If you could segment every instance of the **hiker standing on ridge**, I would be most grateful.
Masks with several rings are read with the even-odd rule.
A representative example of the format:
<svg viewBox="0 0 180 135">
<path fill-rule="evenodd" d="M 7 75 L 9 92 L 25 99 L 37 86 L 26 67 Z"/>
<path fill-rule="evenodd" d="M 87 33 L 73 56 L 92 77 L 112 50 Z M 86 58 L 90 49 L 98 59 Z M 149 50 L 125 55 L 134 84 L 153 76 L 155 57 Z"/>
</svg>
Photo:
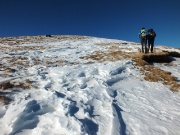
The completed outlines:
<svg viewBox="0 0 180 135">
<path fill-rule="evenodd" d="M 150 29 L 148 29 L 148 33 L 147 37 L 148 41 L 148 52 L 151 51 L 151 53 L 153 53 L 154 43 L 154 39 L 155 41 L 156 34 L 152 28 Z M 152 49 L 150 49 L 150 48 L 151 48 Z"/>
<path fill-rule="evenodd" d="M 144 52 L 147 53 L 148 52 L 147 43 L 147 36 L 146 29 L 143 27 L 140 31 L 139 36 L 141 43 L 142 47 L 141 52 L 144 53 Z M 144 49 L 145 49 L 145 50 L 144 51 Z"/>
</svg>

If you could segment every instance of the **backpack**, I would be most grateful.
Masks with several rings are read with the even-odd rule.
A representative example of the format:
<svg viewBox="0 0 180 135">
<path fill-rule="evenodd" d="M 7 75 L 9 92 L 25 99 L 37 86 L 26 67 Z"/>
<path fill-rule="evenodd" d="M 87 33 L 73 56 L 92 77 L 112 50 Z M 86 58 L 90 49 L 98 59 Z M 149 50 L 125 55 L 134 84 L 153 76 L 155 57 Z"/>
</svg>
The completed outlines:
<svg viewBox="0 0 180 135">
<path fill-rule="evenodd" d="M 151 37 L 155 37 L 155 35 L 154 31 L 150 31 L 152 32 L 149 32 L 149 34 Z"/>
<path fill-rule="evenodd" d="M 152 39 L 156 37 L 156 33 L 154 32 L 152 28 L 148 30 L 148 38 Z"/>
<path fill-rule="evenodd" d="M 146 38 L 146 31 L 147 30 L 143 29 L 141 31 L 141 38 L 144 39 Z"/>
</svg>

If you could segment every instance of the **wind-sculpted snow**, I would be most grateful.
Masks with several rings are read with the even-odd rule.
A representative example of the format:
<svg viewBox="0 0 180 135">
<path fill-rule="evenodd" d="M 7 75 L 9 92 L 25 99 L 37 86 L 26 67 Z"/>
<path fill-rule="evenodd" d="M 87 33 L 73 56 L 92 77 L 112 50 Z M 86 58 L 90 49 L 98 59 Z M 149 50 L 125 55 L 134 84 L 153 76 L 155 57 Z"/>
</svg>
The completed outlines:
<svg viewBox="0 0 180 135">
<path fill-rule="evenodd" d="M 9 104 L 4 104 L 2 99 L 0 106 L 0 135 L 178 135 L 180 132 L 180 97 L 179 92 L 174 93 L 168 87 L 159 82 L 148 82 L 143 79 L 143 75 L 135 65 L 130 56 L 123 59 L 116 59 L 112 61 L 104 56 L 104 61 L 99 61 L 86 56 L 90 55 L 98 51 L 107 51 L 112 50 L 116 51 L 120 49 L 125 53 L 131 52 L 137 52 L 140 46 L 134 43 L 116 40 L 105 39 L 89 37 L 60 37 L 57 36 L 45 38 L 41 37 L 33 40 L 28 37 L 29 41 L 21 40 L 17 43 L 10 46 L 4 42 L 3 46 L 8 47 L 1 51 L 1 65 L 0 76 L 1 88 L 0 95 L 10 99 Z M 180 66 L 174 66 L 174 69 L 170 70 L 174 74 L 178 73 Z M 167 69 L 167 65 L 163 64 L 154 64 L 158 67 Z M 23 50 L 14 50 L 13 52 L 7 51 L 17 47 L 25 49 Z M 29 46 L 34 46 L 36 49 L 25 50 Z M 179 58 L 174 64 L 179 65 Z M 6 83 L 6 89 L 3 88 Z M 103 53 L 108 55 L 111 53 Z M 11 84 L 9 88 L 7 84 Z"/>
</svg>

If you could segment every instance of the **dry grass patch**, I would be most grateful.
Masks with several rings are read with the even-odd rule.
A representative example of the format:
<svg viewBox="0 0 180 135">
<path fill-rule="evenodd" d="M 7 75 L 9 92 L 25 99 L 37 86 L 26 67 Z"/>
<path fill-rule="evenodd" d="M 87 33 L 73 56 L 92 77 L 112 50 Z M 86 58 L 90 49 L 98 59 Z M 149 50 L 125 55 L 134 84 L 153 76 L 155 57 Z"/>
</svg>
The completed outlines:
<svg viewBox="0 0 180 135">
<path fill-rule="evenodd" d="M 1 46 L 0 48 L 2 51 L 3 52 L 5 53 L 3 54 L 9 54 L 11 52 L 16 52 L 14 53 L 21 51 L 33 51 L 38 50 L 36 51 L 40 50 L 43 50 L 52 48 L 52 45 L 51 47 L 47 46 Z"/>
<path fill-rule="evenodd" d="M 132 42 L 129 44 L 136 45 L 141 45 L 138 43 Z"/>
<path fill-rule="evenodd" d="M 107 43 L 96 43 L 96 45 L 101 46 L 118 46 L 123 44 L 121 43 L 116 43 L 111 42 Z"/>
<path fill-rule="evenodd" d="M 61 36 L 53 36 L 53 34 L 51 38 L 57 39 L 62 41 L 63 40 L 84 40 L 89 38 L 89 36 L 78 36 L 74 35 L 68 36 L 69 35 Z"/>
<path fill-rule="evenodd" d="M 14 62 L 11 62 L 11 67 L 17 67 L 22 70 L 22 69 L 27 68 L 33 65 L 29 62 L 31 61 L 25 60 L 27 61 L 18 60 Z"/>
<path fill-rule="evenodd" d="M 124 59 L 130 58 L 130 55 L 128 53 L 124 52 L 117 50 L 119 51 L 112 51 L 108 50 L 110 51 L 103 51 L 105 52 L 100 51 L 96 51 L 91 54 L 87 56 L 79 57 L 82 59 L 89 59 L 94 60 L 98 62 L 111 61 L 116 61 Z"/>
<path fill-rule="evenodd" d="M 95 62 L 90 61 L 83 64 L 89 65 L 87 64 L 94 64 Z"/>
<path fill-rule="evenodd" d="M 118 42 L 120 43 L 116 42 L 111 42 L 107 43 L 96 43 L 96 45 L 103 46 L 117 47 L 121 46 L 125 46 L 129 43 L 125 42 Z M 135 44 L 134 42 L 133 44 Z"/>
<path fill-rule="evenodd" d="M 162 51 L 168 53 L 170 56 L 175 57 L 176 57 L 180 58 L 180 53 L 175 51 Z"/>
<path fill-rule="evenodd" d="M 57 60 L 53 62 L 54 61 L 50 61 L 48 60 L 43 63 L 45 64 L 40 64 L 43 65 L 48 66 L 52 65 L 61 66 L 65 65 L 64 60 L 60 59 L 58 60 Z"/>
<path fill-rule="evenodd" d="M 118 44 L 117 42 L 118 46 L 115 46 L 113 43 L 113 45 L 108 47 L 107 50 L 101 51 L 96 51 L 91 54 L 90 54 L 86 56 L 80 57 L 82 59 L 87 59 L 85 60 L 89 59 L 93 60 L 97 62 L 112 61 L 116 61 L 124 59 L 131 59 L 132 56 L 130 56 L 134 53 L 130 53 L 123 51 L 124 49 L 129 50 L 132 48 L 119 48 L 119 42 Z M 110 45 L 109 43 L 108 45 Z"/>
<path fill-rule="evenodd" d="M 10 50 L 10 52 L 14 52 L 23 51 L 29 51 L 32 50 L 30 51 L 39 50 L 44 50 L 48 47 L 44 46 L 14 46 L 13 48 L 9 48 Z"/>
<path fill-rule="evenodd" d="M 158 63 L 167 62 L 171 62 L 171 58 L 170 60 L 168 53 L 158 53 L 156 54 L 137 54 L 137 56 L 133 58 L 133 60 L 135 63 L 135 65 L 139 67 L 141 72 L 144 74 L 144 79 L 148 81 L 155 82 L 161 82 L 165 85 L 168 85 L 172 91 L 178 91 L 180 87 L 180 85 L 175 77 L 171 75 L 171 72 L 169 72 L 162 70 L 158 68 L 153 67 L 149 62 L 160 62 Z"/>
<path fill-rule="evenodd" d="M 142 55 L 142 59 L 146 61 L 147 62 L 152 63 L 150 62 L 163 63 L 169 63 L 173 60 L 172 59 L 169 55 L 168 53 L 164 52 L 161 52 L 157 53 L 151 53 L 153 54 L 149 53 L 144 55 Z"/>
<path fill-rule="evenodd" d="M 5 54 L 7 54 L 9 51 L 10 47 L 2 46 L 1 45 L 0 50 Z"/>
<path fill-rule="evenodd" d="M 9 82 L 11 81 L 7 81 L 0 84 L 0 90 L 1 90 L 11 89 L 15 86 Z"/>
<path fill-rule="evenodd" d="M 17 70 L 26 68 L 37 65 L 48 66 L 54 65 L 58 66 L 62 66 L 66 64 L 65 63 L 64 60 L 55 58 L 57 59 L 56 61 L 52 61 L 52 58 L 47 58 L 41 59 L 37 58 L 39 57 L 33 58 L 32 57 L 30 61 L 29 58 L 25 56 L 21 55 L 22 56 L 18 56 L 4 57 L 0 59 L 1 60 L 6 59 L 6 64 L 5 62 L 0 65 L 2 67 L 0 67 L 1 69 L 0 70 L 3 71 L 11 72 L 15 72 L 16 69 L 12 68 L 14 67 L 18 68 Z"/>
<path fill-rule="evenodd" d="M 8 90 L 23 89 L 30 89 L 31 88 L 29 79 L 27 79 L 22 82 L 16 82 L 15 80 L 13 81 L 11 80 L 0 83 L 0 90 Z"/>
<path fill-rule="evenodd" d="M 9 98 L 4 95 L 0 95 L 0 104 L 6 105 L 9 104 L 10 100 Z"/>
</svg>

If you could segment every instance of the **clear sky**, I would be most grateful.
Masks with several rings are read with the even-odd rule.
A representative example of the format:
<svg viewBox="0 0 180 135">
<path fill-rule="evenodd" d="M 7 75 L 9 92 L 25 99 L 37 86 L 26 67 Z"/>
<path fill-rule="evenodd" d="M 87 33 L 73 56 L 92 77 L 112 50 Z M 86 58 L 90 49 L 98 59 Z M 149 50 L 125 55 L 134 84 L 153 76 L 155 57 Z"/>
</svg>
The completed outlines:
<svg viewBox="0 0 180 135">
<path fill-rule="evenodd" d="M 180 0 L 152 0 L 148 1 L 142 0 L 0 0 L 0 37 L 14 36 L 41 35 L 51 34 L 54 35 L 76 35 L 93 36 L 105 38 L 116 39 L 130 41 L 135 42 L 139 42 L 138 33 L 142 27 L 149 28 L 153 28 L 157 35 L 155 42 L 155 45 L 163 45 L 175 47 L 180 49 Z"/>
</svg>

